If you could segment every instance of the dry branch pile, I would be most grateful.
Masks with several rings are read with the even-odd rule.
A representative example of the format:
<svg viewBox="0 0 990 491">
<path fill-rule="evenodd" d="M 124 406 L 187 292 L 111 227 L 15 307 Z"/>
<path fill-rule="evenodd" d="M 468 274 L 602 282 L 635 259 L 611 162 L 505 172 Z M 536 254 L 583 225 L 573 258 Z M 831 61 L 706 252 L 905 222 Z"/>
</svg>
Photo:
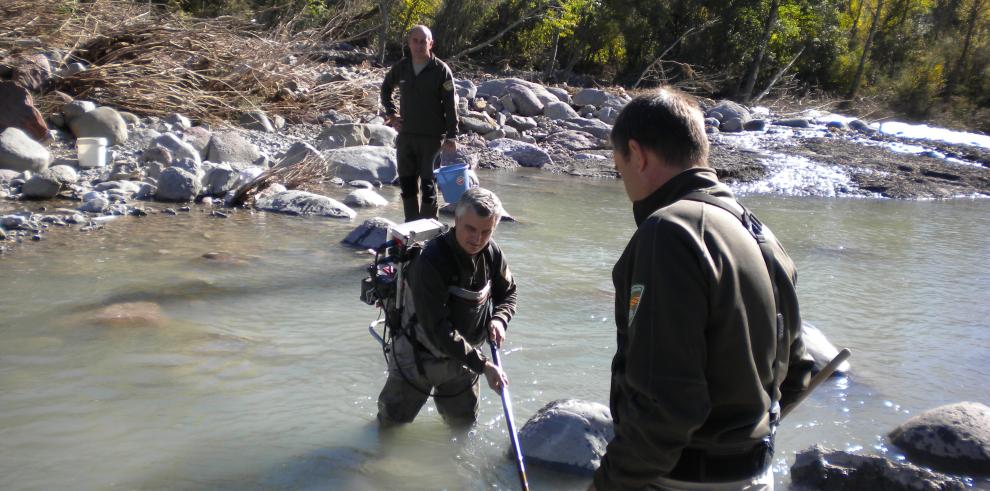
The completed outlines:
<svg viewBox="0 0 990 491">
<path fill-rule="evenodd" d="M 326 177 L 328 170 L 328 163 L 323 157 L 311 156 L 297 163 L 286 166 L 276 166 L 264 172 L 247 184 L 239 188 L 229 204 L 233 206 L 240 206 L 252 203 L 257 196 L 272 185 L 278 183 L 283 185 L 288 189 L 300 189 L 311 183 L 319 182 Z"/>
<path fill-rule="evenodd" d="M 9 44 L 17 50 L 15 39 L 38 38 L 46 48 L 64 50 L 63 63 L 82 60 L 91 64 L 88 70 L 56 81 L 56 88 L 73 96 L 139 114 L 163 116 L 176 112 L 205 121 L 234 119 L 243 111 L 257 109 L 280 115 L 293 122 L 312 121 L 331 109 L 349 116 L 374 110 L 373 80 L 344 80 L 318 84 L 320 65 L 292 47 L 319 45 L 311 40 L 286 39 L 282 30 L 264 33 L 251 23 L 227 17 L 215 19 L 190 19 L 159 11 L 128 1 L 104 0 L 82 3 L 72 0 L 8 0 L 0 9 L 0 45 Z"/>
</svg>

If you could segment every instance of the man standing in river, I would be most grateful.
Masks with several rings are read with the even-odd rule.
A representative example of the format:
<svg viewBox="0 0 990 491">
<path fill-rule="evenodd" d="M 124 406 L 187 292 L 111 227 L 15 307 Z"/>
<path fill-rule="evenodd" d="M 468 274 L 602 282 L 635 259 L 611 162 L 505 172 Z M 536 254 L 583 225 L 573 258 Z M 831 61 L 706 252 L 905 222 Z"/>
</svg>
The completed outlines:
<svg viewBox="0 0 990 491">
<path fill-rule="evenodd" d="M 491 239 L 503 212 L 500 200 L 491 190 L 472 188 L 463 193 L 456 205 L 454 227 L 430 240 L 416 259 L 410 264 L 406 304 L 414 307 L 414 317 L 408 311 L 403 314 L 404 335 L 395 337 L 389 362 L 388 377 L 378 399 L 378 420 L 384 426 L 412 422 L 431 394 L 439 412 L 448 423 L 458 425 L 474 423 L 479 409 L 479 376 L 483 374 L 491 389 L 498 392 L 508 381 L 503 371 L 486 357 L 481 349 L 487 339 L 500 346 L 516 307 L 516 285 L 501 250 Z"/>
<path fill-rule="evenodd" d="M 610 404 L 615 432 L 589 489 L 772 490 L 773 434 L 781 411 L 806 389 L 813 365 L 801 338 L 801 322 L 794 286 L 796 268 L 775 237 L 742 207 L 707 164 L 708 144 L 701 112 L 689 95 L 663 88 L 655 94 L 634 99 L 620 112 L 611 134 L 616 169 L 621 175 L 638 227 L 613 270 L 617 346 L 612 365 Z"/>
<path fill-rule="evenodd" d="M 410 30 L 408 36 L 409 56 L 403 58 L 388 71 L 381 86 L 381 102 L 386 114 L 386 122 L 399 132 L 396 144 L 398 164 L 398 174 L 406 222 L 422 218 L 438 218 L 438 209 L 433 167 L 434 157 L 441 148 L 446 152 L 454 152 L 456 148 L 455 138 L 458 131 L 458 118 L 456 109 L 454 80 L 450 68 L 432 54 L 433 39 L 431 31 L 425 26 L 417 25 Z M 399 116 L 393 100 L 393 90 L 399 86 L 400 98 Z M 417 195 L 422 191 L 422 204 Z"/>
</svg>

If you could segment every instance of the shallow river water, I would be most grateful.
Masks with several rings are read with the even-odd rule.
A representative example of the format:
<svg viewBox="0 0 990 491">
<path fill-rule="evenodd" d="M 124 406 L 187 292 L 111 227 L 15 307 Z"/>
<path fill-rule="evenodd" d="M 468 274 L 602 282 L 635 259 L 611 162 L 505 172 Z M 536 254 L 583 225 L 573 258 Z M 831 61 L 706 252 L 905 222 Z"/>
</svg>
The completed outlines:
<svg viewBox="0 0 990 491">
<path fill-rule="evenodd" d="M 479 423 L 465 434 L 446 428 L 430 402 L 413 425 L 381 435 L 374 421 L 377 394 L 384 380 L 384 361 L 366 326 L 378 313 L 356 299 L 368 258 L 338 244 L 356 223 L 240 211 L 223 221 L 195 209 L 190 213 L 119 219 L 92 234 L 55 234 L 0 260 L 0 489 L 515 489 L 514 465 L 503 456 L 509 444 L 498 396 L 484 388 Z M 853 350 L 851 377 L 826 383 L 784 422 L 778 438 L 777 486 L 786 489 L 795 452 L 815 444 L 867 453 L 899 453 L 885 445 L 885 434 L 912 415 L 942 404 L 968 400 L 990 402 L 990 202 L 983 200 L 934 202 L 753 196 L 743 199 L 780 237 L 798 265 L 803 316 L 838 345 Z M 586 181 L 522 170 L 481 175 L 520 222 L 502 224 L 496 234 L 520 286 L 519 309 L 510 327 L 505 358 L 519 425 L 553 399 L 574 397 L 607 403 L 609 364 L 615 347 L 610 270 L 635 226 L 619 181 Z M 530 467 L 533 490 L 584 489 L 588 480 Z M 126 321 L 98 315 L 106 305 L 147 301 L 144 315 Z M 382 214 L 396 220 L 401 214 L 396 188 L 382 190 L 394 202 Z M 224 253 L 218 260 L 203 259 L 210 252 Z"/>
</svg>

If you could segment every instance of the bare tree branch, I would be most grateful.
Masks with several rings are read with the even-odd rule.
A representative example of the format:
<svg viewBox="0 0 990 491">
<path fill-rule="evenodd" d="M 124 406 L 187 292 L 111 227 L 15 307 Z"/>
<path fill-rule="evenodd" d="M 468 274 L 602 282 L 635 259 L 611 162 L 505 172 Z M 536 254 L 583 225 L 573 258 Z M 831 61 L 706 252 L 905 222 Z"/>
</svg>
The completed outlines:
<svg viewBox="0 0 990 491">
<path fill-rule="evenodd" d="M 490 45 L 499 39 L 507 33 L 522 24 L 528 21 L 541 16 L 544 12 L 543 8 L 537 6 L 506 27 L 501 31 L 487 40 L 479 44 L 464 50 L 448 58 L 450 60 L 455 60 L 461 57 L 478 51 Z"/>
<path fill-rule="evenodd" d="M 750 104 L 756 104 L 769 93 L 772 88 L 786 72 L 799 58 L 805 50 L 806 46 L 803 46 L 795 56 L 791 59 L 792 60 L 779 70 L 770 81 L 765 89 L 759 94 L 751 100 Z"/>
<path fill-rule="evenodd" d="M 664 56 L 691 34 L 696 31 L 701 32 L 719 21 L 718 16 L 702 25 L 693 27 L 685 32 L 676 40 L 662 53 L 643 71 L 633 87 L 634 89 L 638 88 L 647 75 L 663 62 Z"/>
</svg>

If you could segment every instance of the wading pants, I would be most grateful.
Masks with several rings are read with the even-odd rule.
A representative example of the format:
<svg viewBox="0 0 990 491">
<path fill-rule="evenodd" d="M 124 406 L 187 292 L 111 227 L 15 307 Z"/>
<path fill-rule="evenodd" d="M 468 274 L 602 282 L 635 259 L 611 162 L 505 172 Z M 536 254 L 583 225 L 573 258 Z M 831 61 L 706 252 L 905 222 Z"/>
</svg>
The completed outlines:
<svg viewBox="0 0 990 491">
<path fill-rule="evenodd" d="M 438 411 L 447 423 L 454 425 L 468 425 L 476 420 L 479 408 L 480 383 L 477 376 L 461 364 L 450 359 L 438 359 L 423 350 L 418 353 L 424 374 L 419 371 L 410 341 L 404 335 L 395 339 L 388 361 L 388 377 L 378 399 L 378 420 L 384 426 L 412 422 L 429 397 L 428 393 L 435 392 L 434 401 Z"/>
<path fill-rule="evenodd" d="M 438 208 L 435 182 L 433 173 L 434 167 L 434 159 L 442 144 L 442 138 L 438 136 L 423 136 L 400 133 L 396 141 L 399 180 L 406 222 L 424 218 L 438 218 Z M 419 199 L 418 191 L 422 191 L 422 204 Z"/>
<path fill-rule="evenodd" d="M 737 481 L 725 482 L 692 482 L 663 478 L 659 479 L 649 486 L 649 490 L 678 491 L 773 491 L 774 487 L 774 477 L 771 465 L 765 472 L 759 475 L 749 478 Z"/>
</svg>

